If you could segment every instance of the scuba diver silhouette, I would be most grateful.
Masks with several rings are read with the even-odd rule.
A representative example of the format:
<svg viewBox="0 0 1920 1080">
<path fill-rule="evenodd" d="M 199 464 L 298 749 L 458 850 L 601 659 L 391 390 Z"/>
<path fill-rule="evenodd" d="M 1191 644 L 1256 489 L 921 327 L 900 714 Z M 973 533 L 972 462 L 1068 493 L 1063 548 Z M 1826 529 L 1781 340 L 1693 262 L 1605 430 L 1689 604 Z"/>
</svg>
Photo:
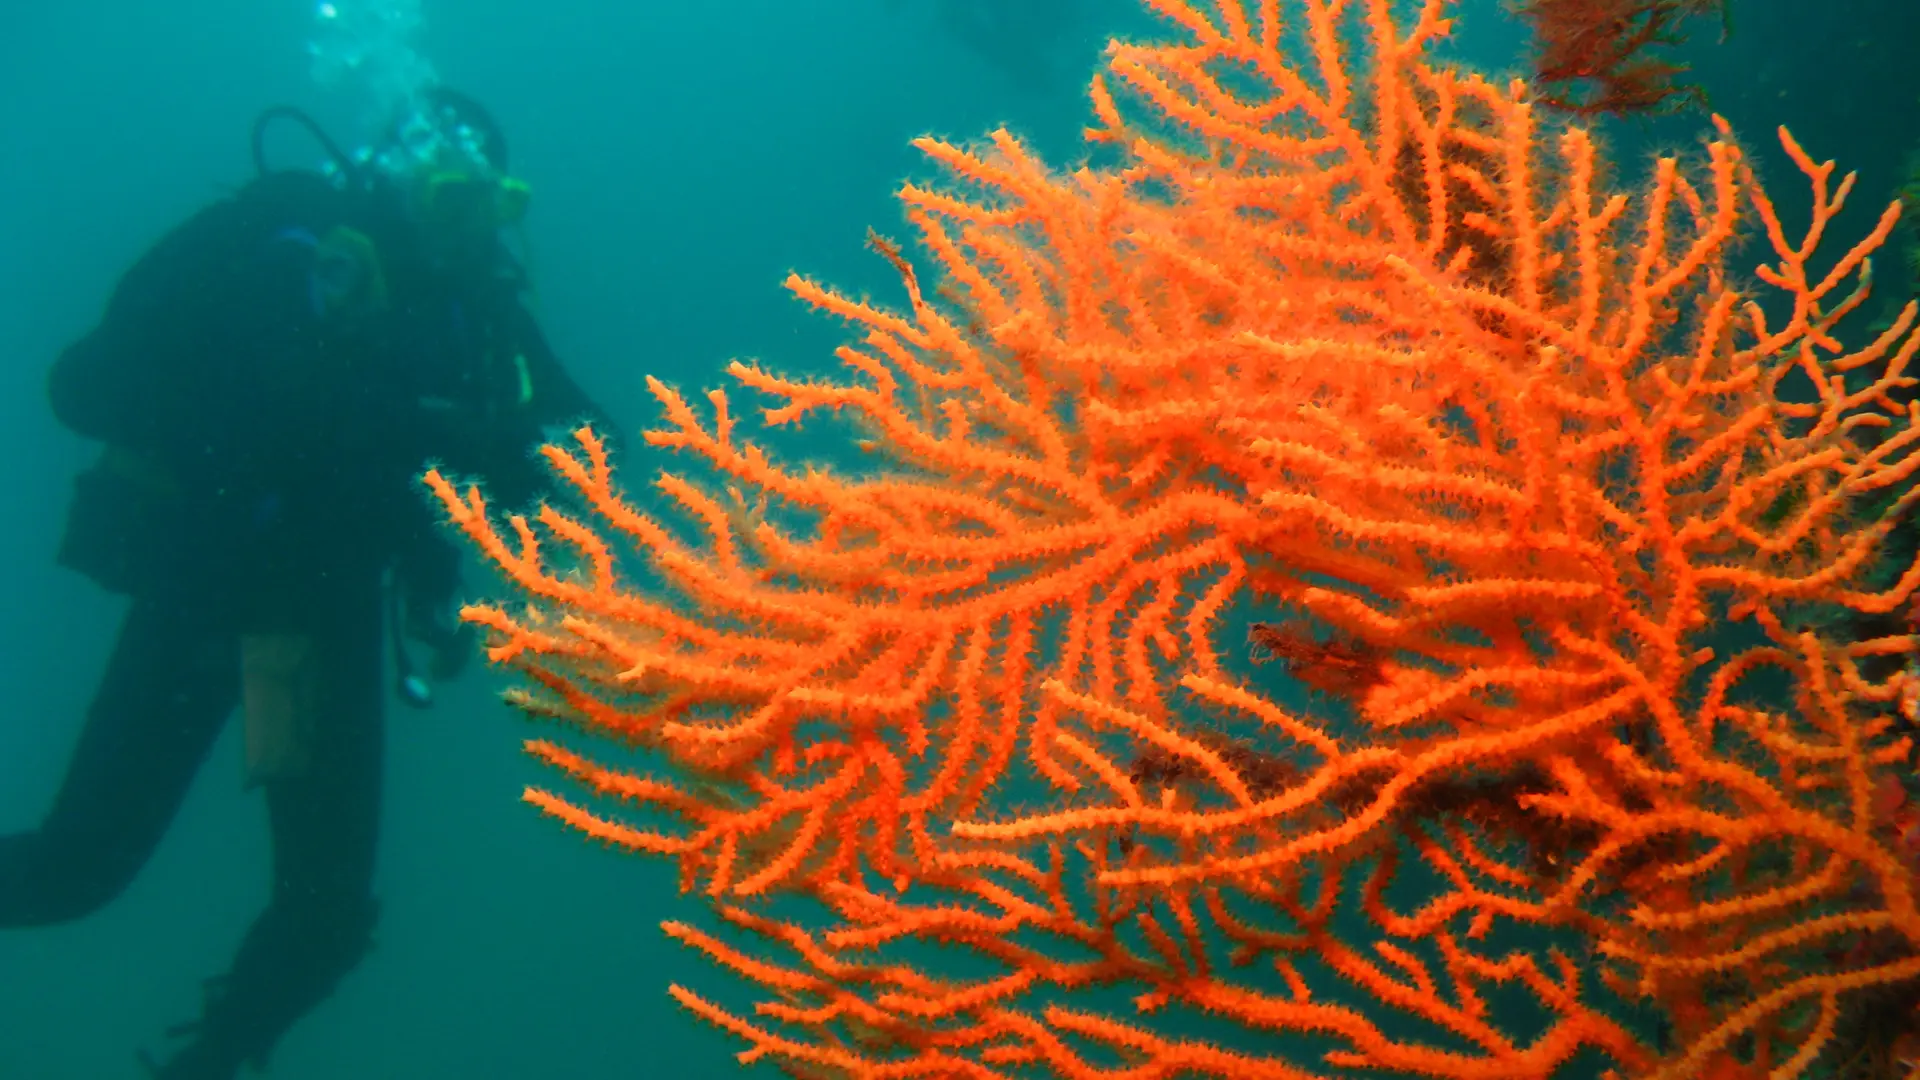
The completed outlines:
<svg viewBox="0 0 1920 1080">
<path fill-rule="evenodd" d="M 544 490 L 533 449 L 553 424 L 611 425 L 557 361 L 523 299 L 528 282 L 500 235 L 525 213 L 528 187 L 512 175 L 500 128 L 473 99 L 437 86 L 417 95 L 377 145 L 349 159 L 306 114 L 282 106 L 263 113 L 253 132 L 257 179 L 169 232 L 122 276 L 97 326 L 58 356 L 47 381 L 51 405 L 65 427 L 105 444 L 98 461 L 77 478 L 57 561 L 130 600 L 64 781 L 38 829 L 0 836 L 0 928 L 41 926 L 81 918 L 121 893 L 157 846 L 230 712 L 242 713 L 248 782 L 265 792 L 273 846 L 272 899 L 245 936 L 227 974 L 210 982 L 200 1018 L 173 1031 L 186 1040 L 163 1064 L 141 1058 L 163 1080 L 228 1080 L 246 1062 L 260 1067 L 283 1034 L 327 995 L 368 949 L 377 911 L 372 882 L 381 793 L 387 638 L 402 700 L 426 705 L 431 684 L 410 662 L 405 638 L 431 648 L 430 677 L 453 678 L 475 646 L 453 617 L 460 558 L 415 480 L 427 462 L 485 478 L 494 501 L 518 506 Z M 268 169 L 263 134 L 279 119 L 303 124 L 333 159 L 330 171 Z"/>
</svg>

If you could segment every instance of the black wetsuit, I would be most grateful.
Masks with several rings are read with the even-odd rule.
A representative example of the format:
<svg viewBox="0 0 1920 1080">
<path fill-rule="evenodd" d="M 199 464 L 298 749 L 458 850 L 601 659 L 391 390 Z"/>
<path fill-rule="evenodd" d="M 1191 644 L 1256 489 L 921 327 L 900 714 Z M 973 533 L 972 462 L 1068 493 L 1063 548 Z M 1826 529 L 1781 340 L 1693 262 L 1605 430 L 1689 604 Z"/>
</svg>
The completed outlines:
<svg viewBox="0 0 1920 1080">
<path fill-rule="evenodd" d="M 0 928 L 51 924 L 87 915 L 121 892 L 152 853 L 242 692 L 240 637 L 277 631 L 305 635 L 318 658 L 320 715 L 304 771 L 264 783 L 274 844 L 272 901 L 244 938 L 229 974 L 214 981 L 191 1040 L 158 1074 L 182 1080 L 226 1080 L 244 1060 L 261 1061 L 288 1027 L 325 996 L 366 950 L 377 909 L 371 888 L 382 771 L 384 583 L 390 575 L 417 605 L 448 605 L 457 587 L 458 559 L 416 479 L 429 460 L 485 481 L 496 504 L 523 504 L 545 480 L 532 452 L 544 425 L 606 421 L 556 362 L 528 311 L 507 259 L 457 284 L 410 251 L 404 219 L 386 201 L 341 192 L 311 173 L 271 175 L 199 214 L 161 241 L 122 278 L 98 327 L 59 356 L 48 381 L 53 408 L 65 425 L 110 447 L 101 464 L 78 478 L 61 560 L 132 599 L 64 782 L 39 829 L 0 837 Z M 323 298 L 328 245 L 343 235 L 371 239 L 384 303 L 342 316 Z"/>
</svg>

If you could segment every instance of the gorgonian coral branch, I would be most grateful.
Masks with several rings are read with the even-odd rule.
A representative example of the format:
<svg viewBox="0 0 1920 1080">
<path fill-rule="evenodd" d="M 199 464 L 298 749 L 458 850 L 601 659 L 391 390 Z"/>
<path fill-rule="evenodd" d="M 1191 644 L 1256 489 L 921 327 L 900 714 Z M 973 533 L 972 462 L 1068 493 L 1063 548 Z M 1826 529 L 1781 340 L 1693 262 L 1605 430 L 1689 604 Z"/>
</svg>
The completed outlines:
<svg viewBox="0 0 1920 1080">
<path fill-rule="evenodd" d="M 1920 570 L 1891 540 L 1914 500 L 1913 309 L 1858 346 L 1844 343 L 1896 214 L 1837 251 L 1832 226 L 1852 186 L 1782 135 L 1814 198 L 1804 223 L 1785 220 L 1722 123 L 1696 160 L 1658 159 L 1641 187 L 1617 190 L 1590 135 L 1537 120 L 1525 85 L 1496 86 L 1431 54 L 1450 28 L 1443 0 L 1149 0 L 1187 36 L 1171 45 L 1116 44 L 1094 89 L 1095 131 L 1119 162 L 1059 175 L 1002 131 L 978 148 L 920 141 L 972 196 L 917 186 L 901 193 L 937 277 L 925 284 L 900 246 L 874 241 L 903 284 L 904 312 L 792 278 L 797 296 L 852 327 L 838 379 L 803 380 L 733 364 L 771 429 L 835 417 L 859 426 L 870 466 L 849 472 L 793 464 L 750 438 L 723 391 L 696 405 L 656 379 L 664 422 L 647 441 L 692 466 L 659 479 L 660 513 L 637 507 L 592 431 L 546 453 L 593 514 L 494 521 L 478 494 L 429 476 L 455 521 L 514 584 L 524 604 L 475 606 L 496 658 L 531 676 L 520 704 L 621 742 L 645 763 L 614 765 L 550 739 L 532 746 L 581 796 L 536 789 L 527 798 L 589 835 L 678 860 L 685 879 L 780 960 L 682 923 L 672 933 L 771 994 L 748 1019 L 677 986 L 686 1006 L 804 1076 L 1305 1076 L 1548 1077 L 1597 1052 L 1625 1075 L 1803 1075 L 1845 1048 L 1857 1011 L 1920 976 L 1920 924 L 1904 832 L 1916 689 L 1905 632 L 1867 627 L 1910 604 Z M 758 908 L 774 895 L 816 904 L 812 922 Z M 1764 246 L 1758 272 L 1735 261 L 1745 232 Z M 1525 1023 L 1495 1007 L 1514 993 L 1531 1002 Z"/>
</svg>

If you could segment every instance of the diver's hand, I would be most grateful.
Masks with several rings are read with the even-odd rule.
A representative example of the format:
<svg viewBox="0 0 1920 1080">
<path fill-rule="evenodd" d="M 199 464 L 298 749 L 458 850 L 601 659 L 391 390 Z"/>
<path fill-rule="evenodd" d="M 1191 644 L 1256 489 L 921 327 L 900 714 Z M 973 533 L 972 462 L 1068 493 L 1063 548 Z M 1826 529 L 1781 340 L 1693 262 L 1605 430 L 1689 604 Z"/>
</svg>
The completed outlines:
<svg viewBox="0 0 1920 1080">
<path fill-rule="evenodd" d="M 477 649 L 478 634 L 475 626 L 461 621 L 449 605 L 417 603 L 409 603 L 405 623 L 406 636 L 429 649 L 427 673 L 436 683 L 456 679 L 464 670 Z"/>
</svg>

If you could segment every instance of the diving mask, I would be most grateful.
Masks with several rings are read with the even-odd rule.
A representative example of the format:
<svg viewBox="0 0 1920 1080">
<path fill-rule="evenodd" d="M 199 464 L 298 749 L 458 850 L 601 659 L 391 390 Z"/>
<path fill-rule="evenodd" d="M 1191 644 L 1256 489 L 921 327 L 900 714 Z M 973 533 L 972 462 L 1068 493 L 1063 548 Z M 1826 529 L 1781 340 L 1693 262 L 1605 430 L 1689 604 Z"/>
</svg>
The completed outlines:
<svg viewBox="0 0 1920 1080">
<path fill-rule="evenodd" d="M 425 178 L 420 193 L 420 209 L 426 219 L 437 223 L 458 224 L 495 229 L 510 227 L 524 220 L 531 197 L 530 186 L 524 181 L 512 176 L 482 176 L 466 170 L 431 171 Z"/>
<path fill-rule="evenodd" d="M 493 230 L 517 225 L 525 218 L 531 196 L 528 183 L 510 174 L 505 140 L 496 124 L 475 101 L 450 90 L 435 87 L 420 92 L 394 124 L 385 143 L 367 155 L 373 168 L 409 190 L 417 213 L 430 224 L 464 230 Z"/>
</svg>

